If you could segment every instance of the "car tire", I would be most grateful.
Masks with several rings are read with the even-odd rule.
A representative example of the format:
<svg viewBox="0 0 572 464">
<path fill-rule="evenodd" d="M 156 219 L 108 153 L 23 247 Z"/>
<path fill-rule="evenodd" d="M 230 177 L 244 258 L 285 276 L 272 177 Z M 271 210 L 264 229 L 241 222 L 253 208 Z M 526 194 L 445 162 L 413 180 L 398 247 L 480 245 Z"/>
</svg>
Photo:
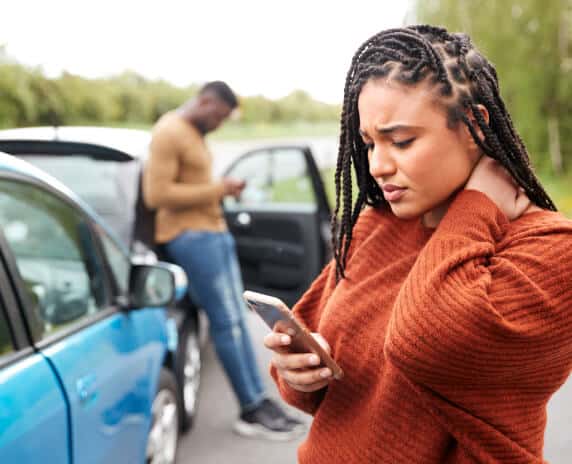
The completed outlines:
<svg viewBox="0 0 572 464">
<path fill-rule="evenodd" d="M 201 351 L 200 342 L 197 324 L 194 317 L 187 317 L 183 324 L 179 334 L 179 344 L 177 350 L 177 356 L 176 375 L 179 387 L 179 416 L 180 430 L 184 432 L 191 429 L 197 412 L 199 392 L 201 380 Z"/>
<path fill-rule="evenodd" d="M 179 409 L 176 380 L 172 372 L 166 368 L 162 368 L 156 393 L 153 400 L 151 408 L 151 424 L 147 440 L 146 451 L 146 464 L 175 464 L 179 434 Z"/>
</svg>

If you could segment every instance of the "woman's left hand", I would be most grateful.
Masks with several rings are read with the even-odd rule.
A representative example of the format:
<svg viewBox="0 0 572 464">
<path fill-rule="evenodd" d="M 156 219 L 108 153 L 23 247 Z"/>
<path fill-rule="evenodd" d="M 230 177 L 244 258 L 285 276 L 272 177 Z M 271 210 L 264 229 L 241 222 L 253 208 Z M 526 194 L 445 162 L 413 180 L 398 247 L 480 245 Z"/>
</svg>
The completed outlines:
<svg viewBox="0 0 572 464">
<path fill-rule="evenodd" d="M 476 165 L 464 188 L 479 191 L 488 196 L 507 217 L 511 221 L 518 218 L 530 209 L 537 209 L 527 196 L 524 191 L 501 164 L 487 156 L 483 155 Z"/>
</svg>

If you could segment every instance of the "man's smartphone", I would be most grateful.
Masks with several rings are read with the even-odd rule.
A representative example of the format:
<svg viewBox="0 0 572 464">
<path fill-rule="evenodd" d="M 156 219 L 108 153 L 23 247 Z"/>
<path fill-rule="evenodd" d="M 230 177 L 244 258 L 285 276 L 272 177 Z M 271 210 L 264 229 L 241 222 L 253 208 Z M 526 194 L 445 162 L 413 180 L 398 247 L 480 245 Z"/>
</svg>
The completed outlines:
<svg viewBox="0 0 572 464">
<path fill-rule="evenodd" d="M 341 379 L 343 376 L 343 371 L 335 361 L 317 341 L 305 327 L 295 319 L 289 308 L 278 298 L 256 292 L 248 291 L 244 291 L 243 297 L 249 307 L 263 319 L 270 329 L 275 329 L 281 332 L 288 333 L 289 329 L 293 329 L 295 334 L 291 336 L 292 341 L 290 348 L 295 352 L 314 352 L 321 360 L 326 367 L 330 368 L 335 379 Z"/>
</svg>

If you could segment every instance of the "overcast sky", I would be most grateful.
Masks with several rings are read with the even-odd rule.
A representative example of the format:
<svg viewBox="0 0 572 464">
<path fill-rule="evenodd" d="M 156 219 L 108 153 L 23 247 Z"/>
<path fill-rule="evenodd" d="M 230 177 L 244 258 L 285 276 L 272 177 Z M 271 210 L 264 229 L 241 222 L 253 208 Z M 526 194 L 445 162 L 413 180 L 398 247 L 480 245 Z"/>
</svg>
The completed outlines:
<svg viewBox="0 0 572 464">
<path fill-rule="evenodd" d="M 150 78 L 161 78 L 181 86 L 217 79 L 225 80 L 242 96 L 261 94 L 271 98 L 281 97 L 296 89 L 304 89 L 317 99 L 329 102 L 341 102 L 345 76 L 353 52 L 368 37 L 383 29 L 402 25 L 410 0 L 290 0 L 286 1 L 264 0 L 185 0 L 134 1 L 130 0 L 3 0 L 0 15 L 0 44 L 4 44 L 9 55 L 23 63 L 41 67 L 48 76 L 57 76 L 63 70 L 89 77 L 109 76 L 130 69 Z"/>
</svg>

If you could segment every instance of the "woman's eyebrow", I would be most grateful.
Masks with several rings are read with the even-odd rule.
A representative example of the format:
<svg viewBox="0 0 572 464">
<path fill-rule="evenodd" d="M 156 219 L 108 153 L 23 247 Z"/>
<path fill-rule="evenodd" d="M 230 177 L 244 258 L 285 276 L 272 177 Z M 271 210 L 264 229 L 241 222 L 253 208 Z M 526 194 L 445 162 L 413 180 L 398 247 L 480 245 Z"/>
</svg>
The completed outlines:
<svg viewBox="0 0 572 464">
<path fill-rule="evenodd" d="M 396 124 L 394 125 L 379 127 L 375 128 L 375 131 L 382 135 L 389 135 L 393 133 L 403 131 L 414 130 L 419 128 L 419 126 L 408 125 L 404 124 Z M 368 135 L 365 131 L 360 128 L 358 133 L 363 137 L 368 137 Z"/>
<path fill-rule="evenodd" d="M 418 127 L 416 126 L 407 125 L 401 124 L 398 124 L 394 125 L 381 127 L 377 127 L 376 130 L 379 134 L 385 135 L 400 131 L 415 129 Z"/>
</svg>

